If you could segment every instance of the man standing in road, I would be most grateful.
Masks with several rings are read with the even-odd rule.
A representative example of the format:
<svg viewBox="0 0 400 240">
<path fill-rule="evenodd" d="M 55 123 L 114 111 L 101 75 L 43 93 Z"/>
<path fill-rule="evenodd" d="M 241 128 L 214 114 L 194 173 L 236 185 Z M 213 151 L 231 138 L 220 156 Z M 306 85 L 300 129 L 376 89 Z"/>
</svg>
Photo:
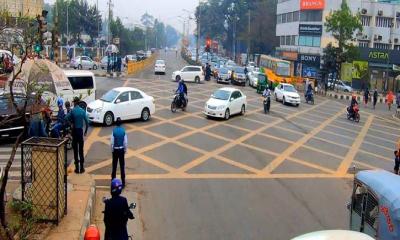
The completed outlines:
<svg viewBox="0 0 400 240">
<path fill-rule="evenodd" d="M 79 174 L 85 172 L 84 165 L 84 138 L 87 134 L 89 122 L 85 111 L 79 105 L 80 99 L 76 96 L 73 101 L 74 107 L 71 112 L 67 115 L 66 119 L 72 124 L 72 139 L 73 137 L 72 144 L 74 153 L 75 173 Z M 83 126 L 85 122 L 85 130 L 83 133 Z"/>
<path fill-rule="evenodd" d="M 373 93 L 373 109 L 375 109 L 377 103 L 378 97 L 378 92 L 376 88 L 375 89 Z"/>
<path fill-rule="evenodd" d="M 124 128 L 121 126 L 122 122 L 120 118 L 117 118 L 116 123 L 117 126 L 114 129 L 112 133 L 111 140 L 112 160 L 113 158 L 112 165 L 112 177 L 111 175 L 112 180 L 116 178 L 116 172 L 118 163 L 119 161 L 120 167 L 121 176 L 122 184 L 122 188 L 126 187 L 125 186 L 125 161 L 124 157 L 127 149 L 127 146 L 128 142 L 126 133 Z"/>
</svg>

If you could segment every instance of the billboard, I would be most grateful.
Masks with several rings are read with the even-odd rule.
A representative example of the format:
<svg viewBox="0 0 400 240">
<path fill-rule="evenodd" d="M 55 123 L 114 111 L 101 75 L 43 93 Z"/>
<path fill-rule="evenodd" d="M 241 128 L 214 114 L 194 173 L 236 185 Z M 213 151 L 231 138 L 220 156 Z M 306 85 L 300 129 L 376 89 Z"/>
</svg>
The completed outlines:
<svg viewBox="0 0 400 240">
<path fill-rule="evenodd" d="M 368 62 L 366 61 L 353 61 L 352 78 L 355 79 L 364 79 L 367 77 L 368 73 Z"/>
<path fill-rule="evenodd" d="M 306 35 L 321 36 L 322 34 L 322 25 L 317 25 L 303 24 L 299 24 L 299 34 L 302 35 Z"/>
<path fill-rule="evenodd" d="M 324 9 L 325 5 L 325 0 L 301 0 L 300 3 L 300 10 L 320 10 Z"/>
</svg>

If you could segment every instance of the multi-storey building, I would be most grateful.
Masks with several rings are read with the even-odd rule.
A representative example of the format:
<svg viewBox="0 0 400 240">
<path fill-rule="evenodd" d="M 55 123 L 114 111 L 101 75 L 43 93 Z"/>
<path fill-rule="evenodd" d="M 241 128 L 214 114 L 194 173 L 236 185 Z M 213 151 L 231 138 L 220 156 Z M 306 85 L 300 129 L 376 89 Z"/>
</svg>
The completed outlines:
<svg viewBox="0 0 400 240">
<path fill-rule="evenodd" d="M 36 16 L 41 14 L 42 12 L 43 7 L 44 3 L 44 0 L 0 0 L 0 11 L 6 11 L 10 13 L 11 13 L 11 15 L 15 17 L 22 16 L 36 17 Z"/>
<path fill-rule="evenodd" d="M 292 61 L 292 70 L 295 75 L 299 75 L 307 77 L 316 77 L 320 68 L 321 56 L 325 47 L 330 43 L 336 44 L 330 32 L 326 32 L 325 24 L 326 18 L 332 11 L 340 9 L 342 1 L 338 0 L 278 0 L 277 11 L 277 21 L 276 34 L 280 40 L 280 46 L 278 50 L 283 58 Z M 355 79 L 351 77 L 352 68 L 347 78 L 343 80 L 353 81 L 357 87 L 363 87 L 361 84 L 365 85 L 365 81 L 369 81 L 369 85 L 373 87 L 377 86 L 381 90 L 396 88 L 394 79 L 396 75 L 395 69 L 397 65 L 400 65 L 400 5 L 398 0 L 387 0 L 383 1 L 371 0 L 347 0 L 347 3 L 354 14 L 360 13 L 363 31 L 354 35 L 355 40 L 354 44 L 360 47 L 360 61 L 368 62 L 368 73 L 364 75 L 363 84 L 361 79 Z M 359 77 L 357 73 L 355 78 Z"/>
</svg>

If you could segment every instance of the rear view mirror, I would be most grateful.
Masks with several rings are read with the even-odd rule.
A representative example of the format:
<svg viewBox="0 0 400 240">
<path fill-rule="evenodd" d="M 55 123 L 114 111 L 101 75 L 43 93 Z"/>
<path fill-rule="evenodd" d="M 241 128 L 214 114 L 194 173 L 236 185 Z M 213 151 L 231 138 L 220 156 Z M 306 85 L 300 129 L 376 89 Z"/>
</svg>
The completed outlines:
<svg viewBox="0 0 400 240">
<path fill-rule="evenodd" d="M 122 100 L 118 99 L 114 102 L 117 104 L 121 102 L 121 101 Z"/>
<path fill-rule="evenodd" d="M 235 98 L 230 98 L 230 102 L 232 102 L 234 99 Z"/>
</svg>

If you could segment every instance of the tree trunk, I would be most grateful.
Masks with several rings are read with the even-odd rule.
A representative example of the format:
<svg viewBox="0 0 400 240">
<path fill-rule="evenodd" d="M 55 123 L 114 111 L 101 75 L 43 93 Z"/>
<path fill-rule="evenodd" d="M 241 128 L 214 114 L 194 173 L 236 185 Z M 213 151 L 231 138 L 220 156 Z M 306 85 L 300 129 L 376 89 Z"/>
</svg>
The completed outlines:
<svg viewBox="0 0 400 240">
<path fill-rule="evenodd" d="M 22 132 L 18 137 L 13 147 L 10 157 L 4 170 L 4 176 L 1 180 L 0 187 L 0 221 L 2 230 L 1 231 L 6 234 L 8 239 L 12 240 L 13 238 L 12 234 L 9 228 L 8 227 L 7 222 L 5 216 L 5 201 L 6 188 L 8 180 L 8 175 L 15 157 L 16 152 L 19 146 L 21 141 L 24 134 L 24 132 Z"/>
</svg>

